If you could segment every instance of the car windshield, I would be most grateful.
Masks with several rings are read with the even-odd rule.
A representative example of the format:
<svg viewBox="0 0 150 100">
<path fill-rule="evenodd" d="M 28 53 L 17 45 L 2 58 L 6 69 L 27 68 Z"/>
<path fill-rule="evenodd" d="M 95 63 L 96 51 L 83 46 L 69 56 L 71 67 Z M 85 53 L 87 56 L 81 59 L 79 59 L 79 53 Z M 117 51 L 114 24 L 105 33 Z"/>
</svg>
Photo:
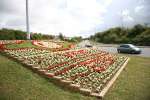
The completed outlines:
<svg viewBox="0 0 150 100">
<path fill-rule="evenodd" d="M 135 48 L 135 46 L 131 44 L 130 45 L 131 48 Z"/>
</svg>

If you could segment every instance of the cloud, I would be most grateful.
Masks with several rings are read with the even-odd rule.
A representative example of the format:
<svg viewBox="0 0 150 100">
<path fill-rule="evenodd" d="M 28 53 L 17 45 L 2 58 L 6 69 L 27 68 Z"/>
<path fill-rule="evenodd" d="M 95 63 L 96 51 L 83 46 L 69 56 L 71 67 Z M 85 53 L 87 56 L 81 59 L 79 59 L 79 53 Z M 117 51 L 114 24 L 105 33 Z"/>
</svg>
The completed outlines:
<svg viewBox="0 0 150 100">
<path fill-rule="evenodd" d="M 76 35 L 80 35 L 80 33 L 83 33 L 89 31 L 95 27 L 97 26 L 97 24 L 103 23 L 103 19 L 102 17 L 105 12 L 106 14 L 106 8 L 100 4 L 95 0 L 68 0 L 57 2 L 57 0 L 55 1 L 48 2 L 50 1 L 48 1 L 43 4 L 48 4 L 44 6 L 46 7 L 41 7 L 39 12 L 34 13 L 33 15 L 35 20 L 33 20 L 33 21 L 35 28 L 35 29 L 39 29 L 43 30 L 48 31 L 51 33 L 57 33 L 61 32 L 66 34 L 69 36 Z M 34 12 L 34 9 L 36 9 L 38 4 L 38 1 L 36 5 L 35 1 L 35 6 L 31 12 Z M 37 22 L 37 19 L 41 22 L 42 26 Z M 46 28 L 49 27 L 49 29 Z M 35 31 L 34 29 L 33 31 Z M 35 16 L 36 15 L 38 16 Z M 32 21 L 32 18 L 31 19 Z M 40 21 L 41 20 L 43 21 Z"/>
<path fill-rule="evenodd" d="M 103 23 L 103 16 L 107 11 L 107 7 L 111 4 L 112 0 L 104 0 L 100 3 L 99 4 L 97 0 L 37 0 L 29 0 L 29 9 L 30 23 L 30 27 L 31 31 L 36 32 L 49 33 L 53 34 L 57 34 L 60 32 L 64 33 L 65 35 L 70 36 L 81 35 L 82 32 L 82 35 L 86 34 L 92 30 L 98 25 Z M 9 16 L 8 18 L 4 18 L 4 16 L 1 22 L 4 26 L 2 27 L 7 27 L 14 28 L 16 25 L 16 28 L 22 28 L 24 31 L 25 25 L 25 2 L 21 2 L 20 0 L 11 0 L 13 1 L 5 0 L 1 0 L 0 5 L 2 1 L 4 6 L 3 9 L 5 13 L 2 15 Z M 18 4 L 17 6 L 15 5 Z"/>
<path fill-rule="evenodd" d="M 116 1 L 114 0 L 105 0 L 104 5 L 106 6 L 110 6 L 108 5 L 112 4 L 113 1 Z"/>
<path fill-rule="evenodd" d="M 144 6 L 145 5 L 142 5 L 135 7 L 135 13 L 139 13 L 142 9 L 143 11 Z"/>
<path fill-rule="evenodd" d="M 126 9 L 122 11 L 121 14 L 122 20 L 125 22 L 130 22 L 134 21 L 133 17 L 131 15 L 129 10 L 127 9 Z"/>
<path fill-rule="evenodd" d="M 78 35 L 85 36 L 85 37 L 95 33 L 97 31 L 101 31 L 106 29 L 107 28 L 112 27 L 119 26 L 121 21 L 125 22 L 128 25 L 132 23 L 135 24 L 135 22 L 149 22 L 150 20 L 149 19 L 150 13 L 148 13 L 150 8 L 149 5 L 150 4 L 149 0 L 125 0 L 127 1 L 119 0 L 29 0 L 29 10 L 30 30 L 33 32 L 39 32 L 48 34 L 52 34 L 56 35 L 60 32 L 67 36 L 80 36 Z M 25 6 L 25 0 L 0 0 L 0 28 L 6 27 L 7 28 L 12 28 L 17 29 L 26 30 Z M 117 12 L 122 12 L 118 14 L 117 13 Z M 139 7 L 142 6 L 143 4 L 143 7 Z M 122 21 L 120 20 L 121 17 Z"/>
</svg>

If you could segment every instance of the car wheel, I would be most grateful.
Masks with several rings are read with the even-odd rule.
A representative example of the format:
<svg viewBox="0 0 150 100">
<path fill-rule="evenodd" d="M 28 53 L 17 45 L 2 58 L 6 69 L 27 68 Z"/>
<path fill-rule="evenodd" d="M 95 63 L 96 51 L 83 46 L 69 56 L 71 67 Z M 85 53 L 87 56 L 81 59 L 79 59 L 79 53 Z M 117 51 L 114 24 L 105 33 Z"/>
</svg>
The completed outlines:
<svg viewBox="0 0 150 100">
<path fill-rule="evenodd" d="M 135 51 L 130 52 L 133 54 L 135 54 Z"/>
</svg>

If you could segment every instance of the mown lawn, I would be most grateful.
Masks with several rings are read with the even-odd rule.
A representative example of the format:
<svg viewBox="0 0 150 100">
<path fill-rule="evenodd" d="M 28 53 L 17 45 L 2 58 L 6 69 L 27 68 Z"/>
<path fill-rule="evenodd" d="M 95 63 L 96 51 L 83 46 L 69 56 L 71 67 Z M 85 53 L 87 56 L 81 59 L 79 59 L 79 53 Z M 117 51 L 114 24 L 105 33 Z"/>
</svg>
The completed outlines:
<svg viewBox="0 0 150 100">
<path fill-rule="evenodd" d="M 43 78 L 43 77 L 38 75 L 30 70 L 15 62 L 1 55 L 0 56 L 0 100 L 98 100 L 96 99 L 98 98 L 85 96 L 79 93 L 69 91 L 66 89 L 56 85 L 51 82 L 47 79 Z M 105 96 L 104 100 L 150 100 L 150 58 L 146 58 L 140 57 L 131 56 L 131 59 L 126 67 L 112 87 Z"/>
<path fill-rule="evenodd" d="M 31 41 L 26 41 L 20 44 L 9 44 L 6 46 L 8 49 L 21 48 L 26 48 L 28 47 L 31 48 L 29 47 L 38 48 L 38 46 L 36 46 L 31 43 Z"/>
<path fill-rule="evenodd" d="M 10 49 L 23 48 L 40 48 L 40 47 L 33 45 L 31 41 L 26 41 L 20 44 L 10 44 L 6 45 L 6 48 Z M 64 45 L 63 46 L 63 48 L 68 48 L 70 44 L 71 45 L 73 43 L 65 42 L 60 44 Z"/>
</svg>

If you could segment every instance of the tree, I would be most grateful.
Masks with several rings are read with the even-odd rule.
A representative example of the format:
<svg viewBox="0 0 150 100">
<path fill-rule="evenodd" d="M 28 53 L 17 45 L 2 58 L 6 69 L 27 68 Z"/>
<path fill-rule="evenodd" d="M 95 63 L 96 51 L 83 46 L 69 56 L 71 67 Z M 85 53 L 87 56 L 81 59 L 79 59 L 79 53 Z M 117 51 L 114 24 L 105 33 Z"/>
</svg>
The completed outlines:
<svg viewBox="0 0 150 100">
<path fill-rule="evenodd" d="M 18 30 L 15 30 L 3 28 L 3 29 L 0 30 L 0 39 L 3 40 L 8 40 L 21 39 L 19 40 L 24 39 L 26 38 L 26 33 L 22 31 Z"/>
<path fill-rule="evenodd" d="M 135 37 L 141 33 L 145 31 L 145 27 L 139 24 L 135 25 L 131 30 L 129 30 L 128 36 L 127 37 L 131 38 Z"/>
<path fill-rule="evenodd" d="M 79 37 L 75 37 L 71 38 L 71 40 L 69 41 L 74 42 L 81 42 L 82 41 L 82 37 L 80 35 Z"/>
<path fill-rule="evenodd" d="M 16 30 L 3 28 L 4 29 L 0 29 L 0 40 L 26 40 L 26 32 L 20 30 Z M 45 39 L 51 39 L 55 38 L 51 35 L 42 35 L 41 33 L 37 33 L 33 34 L 32 32 L 31 37 L 31 39 L 35 39 L 33 40 L 40 39 L 38 40 Z"/>
<path fill-rule="evenodd" d="M 43 37 L 41 38 L 46 39 L 54 39 L 54 36 L 52 35 L 43 35 Z"/>
<path fill-rule="evenodd" d="M 59 33 L 59 36 L 58 36 L 60 40 L 64 40 L 64 37 L 62 33 Z"/>
<path fill-rule="evenodd" d="M 42 34 L 40 33 L 35 33 L 33 34 L 32 32 L 31 37 L 31 39 L 34 40 L 39 40 L 43 39 Z"/>
<path fill-rule="evenodd" d="M 147 30 L 143 32 L 134 39 L 134 42 L 137 44 L 141 45 L 145 45 L 150 46 L 150 29 L 147 29 Z"/>
<path fill-rule="evenodd" d="M 132 28 L 128 29 L 123 29 L 119 27 L 109 29 L 103 32 L 99 32 L 95 33 L 96 34 L 90 37 L 92 38 L 89 38 L 97 42 L 108 43 L 130 43 L 142 45 L 149 45 L 150 41 L 149 42 L 150 37 L 149 36 L 150 34 L 148 30 L 150 30 L 150 28 L 147 26 L 142 25 L 138 24 L 136 25 Z"/>
</svg>

